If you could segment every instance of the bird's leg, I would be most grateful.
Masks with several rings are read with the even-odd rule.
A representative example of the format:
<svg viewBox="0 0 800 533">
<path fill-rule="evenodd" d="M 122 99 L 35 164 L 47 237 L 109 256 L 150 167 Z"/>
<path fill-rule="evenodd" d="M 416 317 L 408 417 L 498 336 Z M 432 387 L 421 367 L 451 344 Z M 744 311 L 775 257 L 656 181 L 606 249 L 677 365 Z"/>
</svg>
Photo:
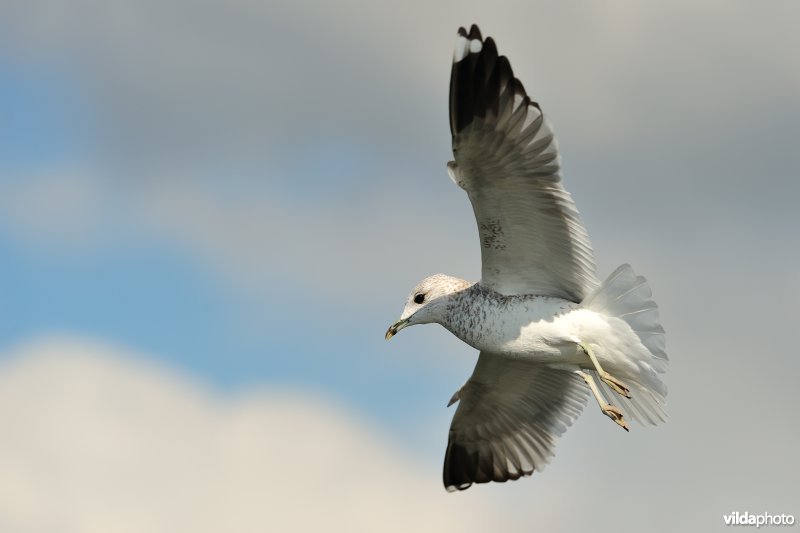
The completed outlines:
<svg viewBox="0 0 800 533">
<path fill-rule="evenodd" d="M 607 372 L 601 367 L 600 363 L 588 343 L 581 343 L 583 342 L 577 344 L 588 356 L 596 369 L 600 378 L 612 389 L 619 394 L 627 398 L 631 398 L 630 392 L 627 386 L 622 382 Z"/>
<path fill-rule="evenodd" d="M 610 418 L 617 424 L 622 427 L 625 431 L 629 431 L 628 425 L 624 419 L 621 410 L 607 402 L 600 392 L 592 376 L 585 372 L 578 370 L 574 371 L 584 380 L 591 390 L 603 413 Z"/>
</svg>

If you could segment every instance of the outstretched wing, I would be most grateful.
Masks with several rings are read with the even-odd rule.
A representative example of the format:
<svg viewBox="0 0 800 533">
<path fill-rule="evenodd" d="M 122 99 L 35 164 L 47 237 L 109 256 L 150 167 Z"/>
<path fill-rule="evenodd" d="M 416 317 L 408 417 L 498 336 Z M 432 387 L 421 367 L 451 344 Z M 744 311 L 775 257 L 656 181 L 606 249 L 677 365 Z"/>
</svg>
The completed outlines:
<svg viewBox="0 0 800 533">
<path fill-rule="evenodd" d="M 590 241 L 571 197 L 562 187 L 558 149 L 554 135 L 538 104 L 529 98 L 505 56 L 498 56 L 494 41 L 490 38 L 483 40 L 477 26 L 473 25 L 469 33 L 460 27 L 456 44 L 450 84 L 450 121 L 455 161 L 447 164 L 451 178 L 468 193 L 478 224 L 482 258 L 482 275 L 481 284 L 503 294 L 532 294 L 554 296 L 579 302 L 598 284 Z"/>
<path fill-rule="evenodd" d="M 579 415 L 586 401 L 587 390 L 580 378 L 571 372 L 493 354 L 481 353 L 472 376 L 451 401 L 460 401 L 451 424 L 444 465 L 444 484 L 448 491 L 467 489 L 473 483 L 500 482 L 517 479 L 543 467 L 552 455 L 556 440 Z"/>
</svg>

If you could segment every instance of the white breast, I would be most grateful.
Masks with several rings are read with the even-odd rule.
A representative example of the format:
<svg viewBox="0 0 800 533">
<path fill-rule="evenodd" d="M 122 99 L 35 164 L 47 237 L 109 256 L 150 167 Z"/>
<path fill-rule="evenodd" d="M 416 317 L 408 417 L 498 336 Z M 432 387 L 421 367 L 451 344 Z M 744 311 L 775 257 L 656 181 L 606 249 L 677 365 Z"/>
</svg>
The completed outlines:
<svg viewBox="0 0 800 533">
<path fill-rule="evenodd" d="M 450 330 L 465 342 L 477 349 L 486 352 L 550 362 L 569 362 L 582 356 L 577 353 L 575 342 L 579 334 L 587 328 L 603 327 L 594 317 L 595 313 L 582 308 L 576 303 L 557 298 L 547 297 L 497 297 L 490 294 L 483 298 L 474 298 L 468 308 L 461 308 L 464 317 L 455 317 L 455 325 Z"/>
</svg>

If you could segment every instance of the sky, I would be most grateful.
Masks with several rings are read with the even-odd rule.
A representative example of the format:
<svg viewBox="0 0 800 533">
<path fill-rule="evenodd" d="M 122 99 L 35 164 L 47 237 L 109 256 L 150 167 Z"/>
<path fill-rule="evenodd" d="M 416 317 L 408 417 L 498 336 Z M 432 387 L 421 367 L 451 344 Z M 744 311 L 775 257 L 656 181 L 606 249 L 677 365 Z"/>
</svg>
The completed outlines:
<svg viewBox="0 0 800 533">
<path fill-rule="evenodd" d="M 4 1 L 0 7 L 0 404 L 8 435 L 0 440 L 0 527 L 3 531 L 348 530 L 531 530 L 534 524 L 551 531 L 717 531 L 730 511 L 800 514 L 796 376 L 800 370 L 794 339 L 800 295 L 800 180 L 800 66 L 799 5 L 790 1 L 564 2 L 287 2 L 143 0 Z M 447 114 L 448 80 L 456 29 L 475 22 L 492 38 L 553 123 L 560 144 L 565 186 L 572 193 L 593 242 L 600 278 L 625 261 L 648 278 L 661 311 L 670 359 L 667 424 L 623 432 L 590 406 L 560 440 L 552 464 L 529 479 L 448 494 L 441 485 L 441 465 L 452 410 L 444 405 L 473 369 L 477 353 L 437 326 L 410 328 L 387 344 L 382 335 L 401 312 L 408 292 L 422 277 L 441 272 L 477 281 L 481 267 L 474 222 L 466 196 L 447 178 L 445 164 L 452 158 Z"/>
</svg>

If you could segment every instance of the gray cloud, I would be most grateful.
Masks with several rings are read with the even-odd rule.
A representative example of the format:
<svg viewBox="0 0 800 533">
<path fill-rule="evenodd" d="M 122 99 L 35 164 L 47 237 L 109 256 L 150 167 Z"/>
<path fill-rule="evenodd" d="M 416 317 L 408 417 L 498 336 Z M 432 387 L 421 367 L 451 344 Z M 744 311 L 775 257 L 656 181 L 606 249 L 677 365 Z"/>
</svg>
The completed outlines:
<svg viewBox="0 0 800 533">
<path fill-rule="evenodd" d="M 111 153 L 131 157 L 143 165 L 154 157 L 160 164 L 268 154 L 273 155 L 313 142 L 324 144 L 332 137 L 351 137 L 360 144 L 372 139 L 379 148 L 429 156 L 447 145 L 445 103 L 450 50 L 456 25 L 479 21 L 512 59 L 519 76 L 552 112 L 561 133 L 580 148 L 575 154 L 649 148 L 650 157 L 703 144 L 723 147 L 731 134 L 757 126 L 766 109 L 797 110 L 800 73 L 793 65 L 796 37 L 791 23 L 799 8 L 793 3 L 779 2 L 769 11 L 747 2 L 677 2 L 662 4 L 580 2 L 566 6 L 521 4 L 495 9 L 476 3 L 436 3 L 420 18 L 418 6 L 374 4 L 354 0 L 338 3 L 249 2 L 100 2 L 84 0 L 69 5 L 48 1 L 3 3 L 4 43 L 22 57 L 57 59 L 71 67 L 95 101 Z"/>
<path fill-rule="evenodd" d="M 455 26 L 474 20 L 495 37 L 529 90 L 539 98 L 555 122 L 565 157 L 566 180 L 596 235 L 614 217 L 655 221 L 634 227 L 645 232 L 668 228 L 681 235 L 712 218 L 781 229 L 797 224 L 791 199 L 800 194 L 795 178 L 800 168 L 791 140 L 800 136 L 800 70 L 794 68 L 797 39 L 792 23 L 799 8 L 794 3 L 778 2 L 769 11 L 749 2 L 595 3 L 541 6 L 522 4 L 495 9 L 476 3 L 427 5 L 425 18 L 414 5 L 390 6 L 349 0 L 343 3 L 183 2 L 97 2 L 83 0 L 66 7 L 57 2 L 4 2 L 2 41 L 17 60 L 64 65 L 90 101 L 97 145 L 92 160 L 98 174 L 128 195 L 137 195 L 139 183 L 185 180 L 190 188 L 202 183 L 231 197 L 235 192 L 300 209 L 322 203 L 341 215 L 375 199 L 376 192 L 399 195 L 398 202 L 424 202 L 444 218 L 454 217 L 458 193 L 448 189 L 442 166 L 449 156 L 446 111 L 448 64 Z M 435 196 L 417 197 L 424 188 Z"/>
</svg>

